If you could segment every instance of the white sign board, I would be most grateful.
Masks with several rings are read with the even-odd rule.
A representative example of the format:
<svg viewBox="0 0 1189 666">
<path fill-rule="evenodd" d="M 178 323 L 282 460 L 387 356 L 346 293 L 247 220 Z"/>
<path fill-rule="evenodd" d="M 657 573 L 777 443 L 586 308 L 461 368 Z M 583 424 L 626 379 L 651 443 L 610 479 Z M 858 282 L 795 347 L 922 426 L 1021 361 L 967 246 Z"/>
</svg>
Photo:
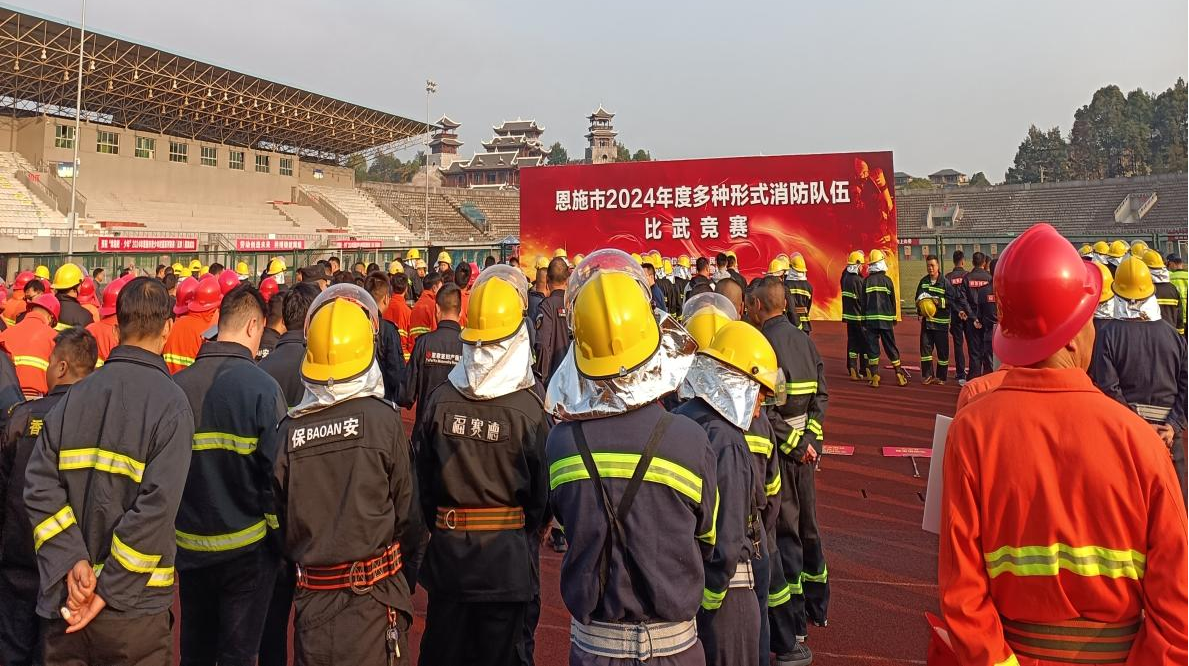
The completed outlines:
<svg viewBox="0 0 1189 666">
<path fill-rule="evenodd" d="M 942 493 L 943 483 L 943 464 L 946 440 L 949 427 L 953 419 L 942 415 L 936 415 L 931 458 L 922 523 L 922 530 L 939 535 L 940 529 Z"/>
</svg>

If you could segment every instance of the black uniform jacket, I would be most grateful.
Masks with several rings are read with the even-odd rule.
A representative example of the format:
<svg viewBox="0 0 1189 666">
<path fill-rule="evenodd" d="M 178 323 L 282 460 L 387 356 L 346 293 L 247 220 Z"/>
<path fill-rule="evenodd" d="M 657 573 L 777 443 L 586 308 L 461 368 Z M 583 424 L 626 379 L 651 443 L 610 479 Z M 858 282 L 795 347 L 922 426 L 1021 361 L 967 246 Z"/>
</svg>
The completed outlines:
<svg viewBox="0 0 1189 666">
<path fill-rule="evenodd" d="M 460 361 L 462 352 L 461 327 L 457 322 L 444 320 L 438 323 L 437 329 L 419 336 L 416 340 L 406 371 L 404 381 L 397 402 L 401 407 L 409 408 L 425 399 L 437 386 L 446 381 L 450 371 Z"/>
<path fill-rule="evenodd" d="M 842 301 L 842 317 L 844 321 L 863 324 L 863 304 L 865 300 L 865 285 L 862 276 L 848 271 L 844 271 L 840 281 Z"/>
<path fill-rule="evenodd" d="M 555 289 L 541 303 L 533 324 L 536 330 L 536 361 L 534 365 L 534 371 L 540 381 L 546 385 L 563 360 L 570 343 L 570 338 L 565 307 L 565 289 Z"/>
<path fill-rule="evenodd" d="M 1173 328 L 1162 321 L 1106 320 L 1097 328 L 1090 375 L 1102 392 L 1137 411 L 1136 404 L 1171 409 L 1163 422 L 1171 426 L 1179 433 L 1186 429 L 1187 377 L 1186 341 Z"/>
<path fill-rule="evenodd" d="M 993 287 L 993 279 L 990 273 L 981 268 L 976 268 L 965 275 L 967 301 L 972 315 L 980 321 L 984 327 L 990 327 L 997 323 L 998 319 L 997 305 Z"/>
<path fill-rule="evenodd" d="M 280 385 L 288 408 L 296 406 L 304 396 L 305 388 L 301 379 L 300 370 L 306 351 L 304 331 L 288 331 L 280 337 L 276 346 L 270 354 L 259 361 L 259 368 L 268 374 Z"/>
<path fill-rule="evenodd" d="M 864 282 L 863 313 L 865 327 L 872 329 L 890 329 L 894 327 L 897 308 L 897 297 L 895 285 L 884 271 L 870 273 Z"/>
<path fill-rule="evenodd" d="M 43 398 L 14 405 L 10 408 L 6 423 L 0 434 L 0 500 L 4 501 L 0 513 L 0 568 L 37 569 L 34 546 L 33 528 L 29 521 L 23 498 L 25 476 L 30 456 L 47 414 L 66 393 L 69 385 L 58 385 Z"/>
<path fill-rule="evenodd" d="M 73 297 L 63 294 L 57 294 L 60 305 L 60 314 L 58 318 L 58 322 L 60 326 L 72 326 L 85 327 L 95 321 L 94 316 Z"/>
<path fill-rule="evenodd" d="M 822 360 L 809 336 L 791 324 L 782 316 L 776 316 L 763 323 L 760 330 L 775 350 L 779 366 L 785 372 L 787 397 L 784 404 L 768 410 L 776 445 L 782 453 L 799 462 L 805 454 L 805 447 L 811 444 L 819 451 L 823 433 L 822 428 L 828 401 L 828 395 Z"/>
</svg>

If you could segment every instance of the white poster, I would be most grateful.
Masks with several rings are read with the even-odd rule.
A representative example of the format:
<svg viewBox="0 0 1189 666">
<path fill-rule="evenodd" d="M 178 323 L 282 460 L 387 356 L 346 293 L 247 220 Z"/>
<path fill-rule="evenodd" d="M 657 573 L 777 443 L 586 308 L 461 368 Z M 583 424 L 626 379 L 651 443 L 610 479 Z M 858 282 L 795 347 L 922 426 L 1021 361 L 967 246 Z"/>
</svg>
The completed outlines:
<svg viewBox="0 0 1189 666">
<path fill-rule="evenodd" d="M 953 419 L 942 415 L 936 415 L 930 463 L 922 525 L 923 530 L 936 534 L 940 533 L 941 507 L 943 480 L 942 470 L 945 450 L 945 445 L 949 427 Z"/>
</svg>

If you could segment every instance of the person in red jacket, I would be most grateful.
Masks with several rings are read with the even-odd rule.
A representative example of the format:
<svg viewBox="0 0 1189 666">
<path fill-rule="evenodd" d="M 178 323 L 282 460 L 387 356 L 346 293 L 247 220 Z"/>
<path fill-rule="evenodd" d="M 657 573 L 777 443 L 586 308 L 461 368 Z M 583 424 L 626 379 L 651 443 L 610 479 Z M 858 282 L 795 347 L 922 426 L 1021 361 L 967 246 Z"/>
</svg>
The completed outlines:
<svg viewBox="0 0 1189 666">
<path fill-rule="evenodd" d="M 25 315 L 20 322 L 0 332 L 0 345 L 12 358 L 23 395 L 29 398 L 37 398 L 45 395 L 47 391 L 46 372 L 57 332 L 54 327 L 58 322 L 60 307 L 58 300 L 51 294 L 42 294 L 28 302 Z"/>
<path fill-rule="evenodd" d="M 442 281 L 440 274 L 435 273 L 426 275 L 423 279 L 423 289 L 420 297 L 413 307 L 410 317 L 410 337 L 415 341 L 417 337 L 436 330 L 437 326 L 438 314 L 436 302 L 437 291 L 441 287 Z"/>
<path fill-rule="evenodd" d="M 27 301 L 25 293 L 25 286 L 37 278 L 32 271 L 23 271 L 15 277 L 8 299 L 4 302 L 2 314 L 5 325 L 10 326 L 16 323 L 19 316 L 25 312 Z"/>
<path fill-rule="evenodd" d="M 211 277 L 199 281 L 196 291 L 186 306 L 188 313 L 176 320 L 162 353 L 165 363 L 172 375 L 193 364 L 203 341 L 203 333 L 218 321 L 218 308 L 221 302 L 222 294 L 217 278 Z"/>
<path fill-rule="evenodd" d="M 126 278 L 118 278 L 109 284 L 104 291 L 102 305 L 98 310 L 99 320 L 85 328 L 96 338 L 98 350 L 98 357 L 96 367 L 101 367 L 108 357 L 111 350 L 119 344 L 116 310 L 118 296 L 123 286 L 130 280 Z"/>
<path fill-rule="evenodd" d="M 383 318 L 389 321 L 395 325 L 401 340 L 403 356 L 406 362 L 410 359 L 414 341 L 410 333 L 412 310 L 405 299 L 409 284 L 408 278 L 402 273 L 397 273 L 391 277 L 393 294 L 388 307 L 383 314 Z"/>
<path fill-rule="evenodd" d="M 1094 346 L 1093 318 L 1102 284 L 1102 275 L 1048 224 L 1037 224 L 1014 241 L 1001 255 L 993 281 L 1001 316 L 993 338 L 994 353 L 1010 366 L 998 388 L 959 410 L 950 428 L 944 456 L 939 565 L 940 606 L 957 662 L 969 666 L 1029 666 L 1085 663 L 1157 666 L 1184 665 L 1188 659 L 1186 510 L 1165 444 L 1137 414 L 1096 390 L 1087 373 Z"/>
</svg>

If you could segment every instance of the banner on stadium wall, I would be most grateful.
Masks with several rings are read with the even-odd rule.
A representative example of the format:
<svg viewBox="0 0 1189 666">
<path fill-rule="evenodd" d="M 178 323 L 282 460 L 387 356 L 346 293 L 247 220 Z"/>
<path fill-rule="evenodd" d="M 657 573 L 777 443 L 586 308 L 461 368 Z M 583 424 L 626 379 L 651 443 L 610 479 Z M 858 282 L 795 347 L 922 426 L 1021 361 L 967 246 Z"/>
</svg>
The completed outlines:
<svg viewBox="0 0 1189 666">
<path fill-rule="evenodd" d="M 97 238 L 96 249 L 100 252 L 157 253 L 194 252 L 198 250 L 198 241 L 196 237 L 114 237 L 102 236 Z"/>
<path fill-rule="evenodd" d="M 729 249 L 737 254 L 741 272 L 749 278 L 763 274 L 776 254 L 802 253 L 815 294 L 812 319 L 841 319 L 840 279 L 850 250 L 885 249 L 893 282 L 897 279 L 897 232 L 891 151 L 808 155 L 745 157 L 524 168 L 520 173 L 521 253 L 528 260 L 537 255 L 551 257 L 556 248 L 565 249 L 570 257 L 608 246 L 639 254 L 658 250 L 665 258 L 711 256 Z"/>
<path fill-rule="evenodd" d="M 257 238 L 236 238 L 236 250 L 240 252 L 265 251 L 281 251 L 302 250 L 306 249 L 306 241 L 303 239 L 279 239 Z"/>
<path fill-rule="evenodd" d="M 343 240 L 337 240 L 333 241 L 336 246 L 341 249 L 378 249 L 383 247 L 384 241 L 380 239 L 345 239 Z"/>
</svg>

